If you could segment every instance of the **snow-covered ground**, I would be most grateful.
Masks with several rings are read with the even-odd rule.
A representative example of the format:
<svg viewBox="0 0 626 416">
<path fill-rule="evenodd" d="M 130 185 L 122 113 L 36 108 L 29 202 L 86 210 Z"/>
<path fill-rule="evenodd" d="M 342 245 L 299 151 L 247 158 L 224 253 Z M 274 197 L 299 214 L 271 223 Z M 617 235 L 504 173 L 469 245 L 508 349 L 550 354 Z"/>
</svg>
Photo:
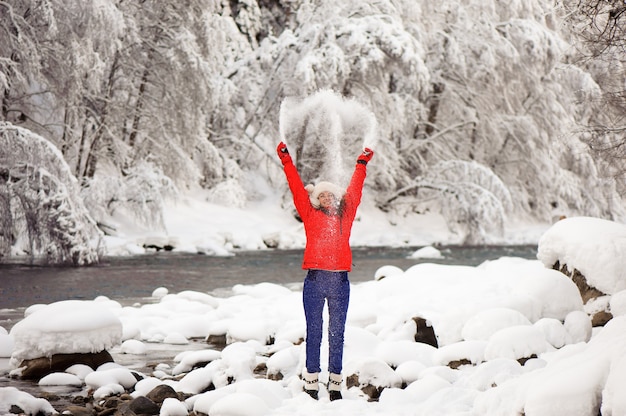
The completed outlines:
<svg viewBox="0 0 626 416">
<path fill-rule="evenodd" d="M 621 392 L 626 382 L 626 293 L 623 289 L 626 267 L 620 254 L 626 249 L 626 226 L 593 218 L 572 218 L 558 222 L 539 238 L 539 261 L 505 257 L 473 267 L 420 263 L 404 271 L 385 264 L 386 277 L 353 285 L 346 334 L 344 375 L 359 374 L 359 382 L 385 388 L 377 401 L 372 403 L 358 387 L 344 388 L 344 400 L 330 402 L 324 387 L 317 402 L 302 392 L 302 381 L 304 320 L 300 291 L 270 283 L 233 286 L 231 297 L 220 297 L 198 292 L 168 293 L 167 288 L 154 288 L 158 302 L 124 307 L 114 299 L 99 297 L 92 301 L 65 301 L 50 305 L 34 305 L 26 310 L 26 318 L 15 325 L 9 334 L 0 330 L 0 352 L 14 365 L 37 350 L 42 354 L 95 351 L 107 347 L 115 353 L 143 356 L 156 344 L 178 350 L 195 338 L 226 334 L 229 344 L 222 350 L 190 348 L 174 357 L 174 366 L 162 364 L 138 383 L 125 367 L 111 363 L 94 371 L 81 365 L 44 377 L 40 385 L 67 385 L 93 389 L 97 399 L 134 387 L 133 396 L 145 394 L 158 384 L 167 384 L 192 396 L 183 403 L 172 398 L 162 407 L 161 415 L 178 415 L 193 411 L 214 415 L 328 415 L 332 414 L 369 415 L 583 415 L 596 416 L 601 408 L 602 416 L 626 414 L 626 398 Z M 558 257 L 580 265 L 607 294 L 613 318 L 604 328 L 592 328 L 576 286 L 566 276 L 548 267 Z M 5 412 L 13 402 L 31 413 L 52 411 L 49 403 L 12 388 L 0 388 L 0 411 Z M 430 320 L 438 337 L 439 349 L 413 341 L 416 315 Z M 262 362 L 271 374 L 282 373 L 282 381 L 256 378 L 253 371 Z M 463 358 L 471 363 L 452 370 L 447 364 Z M 435 247 L 420 251 L 425 256 L 438 256 Z M 286 234 L 298 227 L 286 221 Z M 517 359 L 533 357 L 522 366 Z M 208 365 L 194 368 L 196 363 L 211 361 Z M 376 223 L 367 221 L 367 226 L 376 229 Z M 231 243 L 242 240 L 233 234 Z M 211 383 L 217 388 L 204 392 Z M 323 368 L 327 352 L 323 349 Z"/>
</svg>

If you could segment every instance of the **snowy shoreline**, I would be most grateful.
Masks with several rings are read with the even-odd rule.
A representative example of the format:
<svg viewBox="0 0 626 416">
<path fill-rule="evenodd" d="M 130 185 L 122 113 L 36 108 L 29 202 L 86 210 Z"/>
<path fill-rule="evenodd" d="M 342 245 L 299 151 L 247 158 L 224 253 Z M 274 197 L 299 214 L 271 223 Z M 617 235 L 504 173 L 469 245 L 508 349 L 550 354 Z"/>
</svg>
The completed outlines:
<svg viewBox="0 0 626 416">
<path fill-rule="evenodd" d="M 288 211 L 281 207 L 280 200 L 274 196 L 242 208 L 221 206 L 195 197 L 185 197 L 164 206 L 164 231 L 156 232 L 147 230 L 126 217 L 118 216 L 109 219 L 113 228 L 120 231 L 114 236 L 105 236 L 104 241 L 107 255 L 116 256 L 143 254 L 152 250 L 143 246 L 175 247 L 174 251 L 181 252 L 228 256 L 236 250 L 268 250 L 268 244 L 275 249 L 302 249 L 305 244 L 304 228 Z M 365 194 L 353 226 L 350 242 L 353 247 L 410 247 L 464 245 L 463 236 L 450 231 L 443 217 L 438 214 L 407 214 L 400 218 L 385 215 L 376 208 L 371 195 Z M 491 235 L 482 245 L 536 245 L 541 236 L 552 224 L 511 219 L 506 224 L 502 235 Z"/>
</svg>

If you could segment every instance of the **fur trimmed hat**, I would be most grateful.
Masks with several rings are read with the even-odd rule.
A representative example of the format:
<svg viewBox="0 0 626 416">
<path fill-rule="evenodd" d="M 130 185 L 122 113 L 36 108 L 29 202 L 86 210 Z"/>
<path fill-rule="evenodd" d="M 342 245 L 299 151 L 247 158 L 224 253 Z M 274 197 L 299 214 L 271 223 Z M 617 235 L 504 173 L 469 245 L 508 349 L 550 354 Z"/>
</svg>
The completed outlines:
<svg viewBox="0 0 626 416">
<path fill-rule="evenodd" d="M 305 186 L 305 188 L 309 194 L 310 200 L 312 205 L 316 208 L 320 208 L 320 203 L 318 197 L 323 192 L 331 192 L 338 201 L 344 196 L 344 191 L 338 186 L 332 183 L 324 181 L 322 181 L 314 185 L 310 184 Z"/>
</svg>

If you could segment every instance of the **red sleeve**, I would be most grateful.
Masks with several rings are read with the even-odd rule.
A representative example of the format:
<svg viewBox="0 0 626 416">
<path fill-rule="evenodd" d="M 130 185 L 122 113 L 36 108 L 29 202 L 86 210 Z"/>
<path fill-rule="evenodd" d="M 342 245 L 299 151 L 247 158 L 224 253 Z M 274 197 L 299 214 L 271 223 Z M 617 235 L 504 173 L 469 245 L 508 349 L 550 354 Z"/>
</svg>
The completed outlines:
<svg viewBox="0 0 626 416">
<path fill-rule="evenodd" d="M 292 193 L 295 207 L 299 214 L 303 218 L 307 215 L 307 211 L 312 207 L 310 202 L 309 195 L 301 179 L 293 162 L 289 162 L 284 165 L 284 170 L 289 187 Z"/>
<path fill-rule="evenodd" d="M 353 174 L 350 182 L 347 188 L 345 196 L 346 204 L 346 213 L 353 216 L 356 214 L 357 207 L 358 207 L 361 201 L 363 184 L 366 177 L 366 165 L 357 163 Z"/>
</svg>

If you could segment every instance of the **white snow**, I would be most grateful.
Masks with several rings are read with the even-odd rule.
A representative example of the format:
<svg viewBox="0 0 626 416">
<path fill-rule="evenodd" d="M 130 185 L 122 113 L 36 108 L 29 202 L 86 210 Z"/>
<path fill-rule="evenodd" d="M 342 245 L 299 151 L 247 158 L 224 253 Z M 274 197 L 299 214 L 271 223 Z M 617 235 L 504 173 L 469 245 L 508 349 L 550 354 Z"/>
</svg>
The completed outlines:
<svg viewBox="0 0 626 416">
<path fill-rule="evenodd" d="M 417 250 L 408 257 L 416 259 L 423 258 L 438 259 L 443 258 L 442 252 L 432 246 L 428 246 Z"/>
<path fill-rule="evenodd" d="M 258 198 L 247 201 L 245 208 L 227 207 L 208 201 L 206 191 L 198 190 L 191 195 L 180 194 L 176 201 L 164 201 L 164 221 L 166 230 L 160 239 L 174 245 L 174 251 L 221 256 L 233 256 L 236 250 L 267 250 L 266 241 L 274 242 L 279 249 L 302 249 L 306 243 L 302 223 L 295 219 L 288 209 L 282 208 L 284 204 L 279 188 L 268 188 L 269 184 L 261 184 L 257 190 Z M 383 214 L 376 206 L 376 196 L 366 188 L 351 233 L 351 245 L 355 247 L 424 247 L 412 254 L 412 258 L 446 258 L 434 245 L 463 244 L 463 236 L 449 229 L 443 216 L 435 211 L 419 214 L 408 212 L 399 217 L 394 214 Z M 107 236 L 103 240 L 108 255 L 134 255 L 151 252 L 142 246 L 151 233 L 139 227 L 130 227 L 121 222 L 117 226 L 121 231 L 115 237 Z M 540 236 L 551 225 L 547 223 L 521 223 L 512 221 L 506 224 L 502 237 L 493 237 L 494 244 L 536 244 Z M 167 294 L 167 288 L 156 288 L 154 296 L 158 297 Z"/>
<path fill-rule="evenodd" d="M 109 349 L 116 345 L 120 342 L 122 334 L 122 324 L 115 314 L 115 311 L 97 301 L 88 301 L 66 300 L 47 305 L 38 307 L 31 313 L 27 310 L 27 316 L 21 321 L 14 325 L 10 332 L 15 343 L 15 348 L 11 357 L 12 363 L 17 367 L 22 360 L 44 357 L 59 353 L 94 353 Z"/>
<path fill-rule="evenodd" d="M 0 329 L 0 350 L 12 349 L 9 340 L 14 343 L 12 363 L 39 354 L 43 356 L 74 351 L 94 351 L 111 348 L 121 354 L 144 354 L 152 343 L 189 350 L 173 354 L 174 368 L 163 363 L 139 382 L 131 369 L 110 363 L 94 370 L 79 365 L 43 378 L 40 385 L 84 385 L 95 391 L 94 396 L 100 399 L 134 387 L 134 396 L 145 394 L 161 383 L 192 396 L 184 402 L 172 399 L 162 406 L 161 415 L 179 416 L 191 411 L 218 415 L 419 414 L 454 414 L 597 415 L 601 407 L 604 415 L 621 415 L 626 407 L 621 390 L 626 380 L 623 353 L 626 349 L 625 291 L 618 291 L 609 303 L 615 316 L 604 328 L 593 329 L 574 283 L 564 275 L 548 268 L 538 260 L 504 257 L 475 267 L 422 263 L 401 271 L 388 264 L 386 277 L 352 285 L 344 358 L 344 376 L 358 373 L 360 385 L 370 384 L 383 389 L 378 402 L 371 402 L 358 387 L 344 388 L 344 401 L 330 402 L 324 384 L 329 377 L 325 367 L 328 354 L 323 346 L 320 400 L 316 402 L 303 393 L 299 376 L 304 364 L 304 320 L 299 287 L 286 287 L 270 283 L 233 286 L 231 294 L 220 298 L 209 293 L 191 292 L 171 293 L 165 288 L 154 289 L 159 295 L 131 307 L 120 307 L 116 301 L 100 297 L 93 301 L 64 301 L 49 305 L 33 305 L 9 333 Z M 596 238 L 597 222 L 591 217 L 559 221 L 541 238 L 540 253 L 553 252 L 555 256 L 615 287 L 619 270 L 613 266 L 622 258 L 600 261 L 593 244 L 583 251 L 577 246 Z M 19 403 L 24 410 L 51 412 L 47 402 L 11 388 L 0 388 L 0 403 Z M 414 342 L 416 315 L 431 321 L 438 338 L 440 348 Z M 206 337 L 209 333 L 226 335 L 230 343 L 221 351 L 207 347 L 194 351 L 191 344 L 173 342 Z M 266 364 L 269 374 L 283 374 L 282 380 L 259 379 L 254 370 L 260 364 Z M 616 224 L 602 242 L 616 246 L 626 235 L 615 232 L 623 228 Z M 452 370 L 445 365 L 459 359 L 469 363 Z M 134 334 L 122 342 L 122 333 Z M 522 366 L 517 359 L 529 359 Z M 577 251 L 578 257 L 565 257 Z M 49 319 L 52 314 L 63 319 Z"/>
<path fill-rule="evenodd" d="M 67 373 L 52 373 L 46 376 L 45 376 L 39 380 L 39 386 L 56 386 L 60 385 L 69 386 L 81 387 L 83 385 L 83 381 L 77 376 L 73 374 Z"/>
<path fill-rule="evenodd" d="M 146 345 L 142 342 L 138 340 L 134 339 L 128 339 L 122 343 L 121 348 L 121 352 L 125 354 L 129 354 L 140 355 L 146 354 L 147 350 Z"/>
<path fill-rule="evenodd" d="M 189 412 L 189 410 L 185 404 L 176 399 L 172 398 L 166 398 L 163 402 L 160 411 L 160 416 L 186 416 Z"/>
<path fill-rule="evenodd" d="M 582 217 L 576 217 L 560 220 L 544 234 L 539 241 L 538 257 L 546 267 L 552 267 L 558 260 L 561 265 L 567 264 L 570 274 L 574 267 L 585 276 L 590 285 L 607 294 L 614 294 L 626 288 L 626 258 L 623 254 L 626 250 L 626 225 L 598 218 Z"/>
<path fill-rule="evenodd" d="M 0 411 L 3 414 L 9 414 L 12 405 L 19 406 L 26 414 L 35 415 L 39 413 L 46 414 L 56 413 L 55 409 L 50 404 L 48 401 L 42 398 L 36 398 L 28 393 L 20 391 L 13 387 L 0 387 Z"/>
</svg>

